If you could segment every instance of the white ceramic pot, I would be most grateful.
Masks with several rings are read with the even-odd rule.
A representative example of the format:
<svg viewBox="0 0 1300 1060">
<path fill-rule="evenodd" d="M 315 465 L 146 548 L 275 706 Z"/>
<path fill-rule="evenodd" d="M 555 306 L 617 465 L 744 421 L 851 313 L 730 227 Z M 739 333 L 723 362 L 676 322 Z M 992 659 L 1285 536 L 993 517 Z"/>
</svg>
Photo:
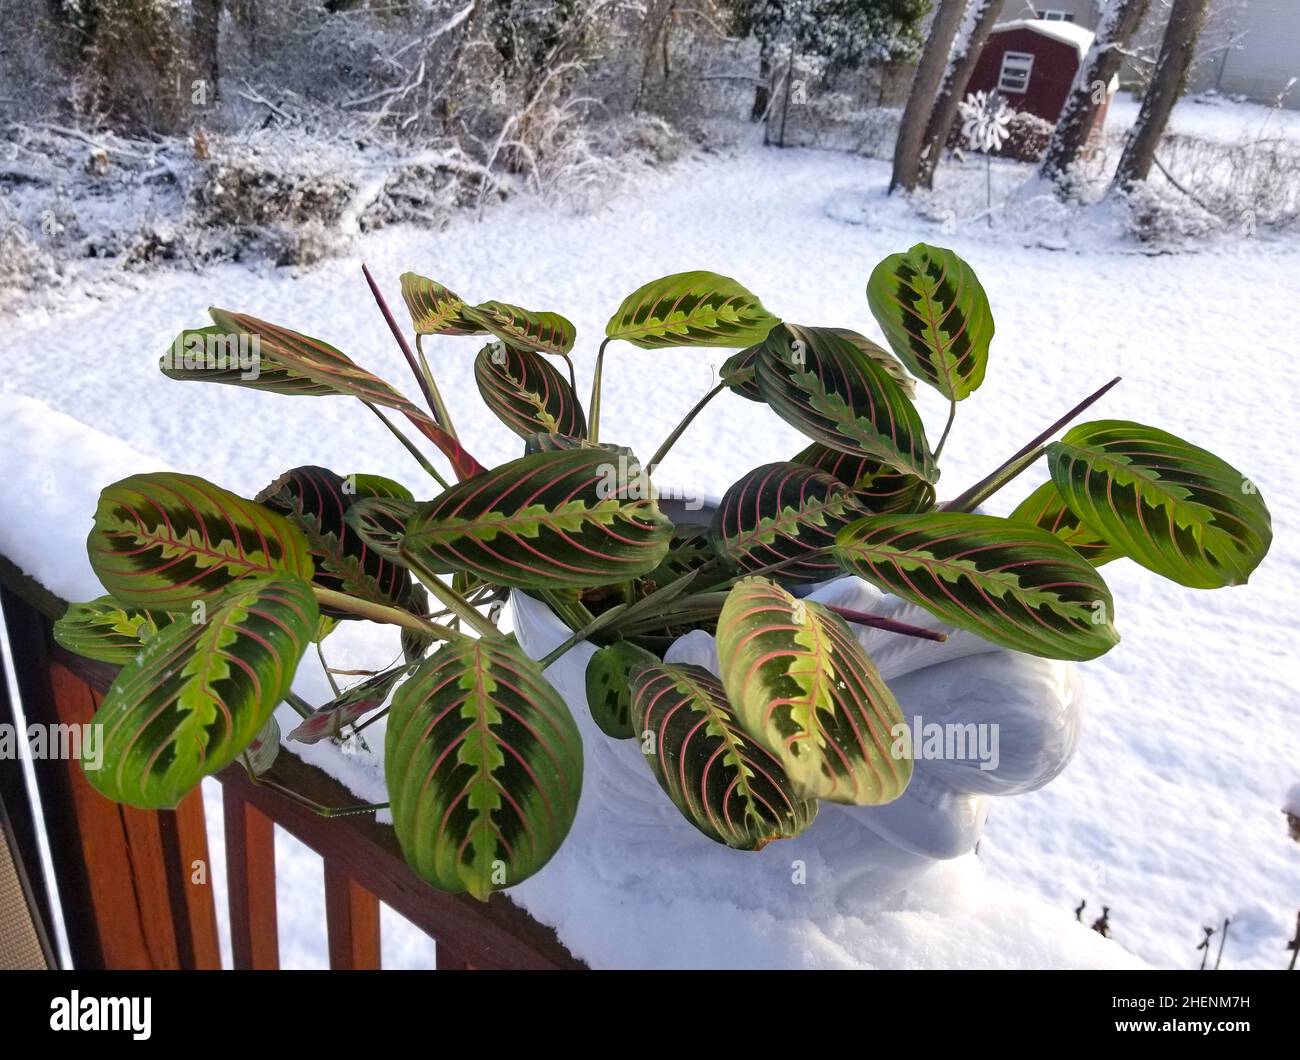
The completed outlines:
<svg viewBox="0 0 1300 1060">
<path fill-rule="evenodd" d="M 823 802 L 815 822 L 800 836 L 769 845 L 758 855 L 735 852 L 711 841 L 686 821 L 660 788 L 642 757 L 638 740 L 611 740 L 596 727 L 585 700 L 585 669 L 596 647 L 583 643 L 564 655 L 545 672 L 571 709 L 583 736 L 586 771 L 576 827 L 594 829 L 606 876 L 612 881 L 646 872 L 662 875 L 665 863 L 681 863 L 694 872 L 708 872 L 755 907 L 765 904 L 754 883 L 770 886 L 773 873 L 750 873 L 753 857 L 786 858 L 806 871 L 808 887 L 848 909 L 895 894 L 937 861 L 973 851 L 982 831 L 989 797 L 1006 797 L 1037 789 L 1052 780 L 1071 759 L 1081 730 L 1081 683 L 1074 665 L 1003 650 L 969 633 L 945 626 L 929 613 L 848 576 L 817 587 L 808 598 L 948 632 L 948 641 L 934 642 L 858 626 L 852 627 L 895 693 L 913 738 L 914 775 L 902 797 L 881 807 L 852 807 Z M 565 640 L 571 633 L 545 604 L 520 592 L 511 598 L 518 641 L 528 655 L 539 659 Z M 700 665 L 719 672 L 713 636 L 696 630 L 674 642 L 665 660 Z M 788 902 L 788 887 L 778 897 Z"/>
</svg>

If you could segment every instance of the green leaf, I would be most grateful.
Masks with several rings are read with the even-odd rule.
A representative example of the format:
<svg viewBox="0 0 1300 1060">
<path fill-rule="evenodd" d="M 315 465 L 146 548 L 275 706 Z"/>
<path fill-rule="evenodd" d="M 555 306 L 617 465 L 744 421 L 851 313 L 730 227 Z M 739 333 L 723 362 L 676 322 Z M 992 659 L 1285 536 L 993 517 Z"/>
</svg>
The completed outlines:
<svg viewBox="0 0 1300 1060">
<path fill-rule="evenodd" d="M 1096 567 L 1120 557 L 1124 554 L 1085 525 L 1066 504 L 1053 483 L 1049 480 L 1031 493 L 1007 518 L 1013 522 L 1021 522 L 1036 526 L 1058 537 Z"/>
<path fill-rule="evenodd" d="M 482 334 L 486 329 L 465 315 L 466 302 L 442 284 L 409 271 L 400 276 L 401 291 L 417 334 L 463 335 Z"/>
<path fill-rule="evenodd" d="M 572 350 L 576 340 L 576 330 L 573 324 L 561 315 L 551 312 L 536 312 L 498 301 L 489 301 L 462 311 L 464 316 L 512 347 L 533 352 L 565 356 Z"/>
<path fill-rule="evenodd" d="M 984 378 L 994 326 L 988 299 L 972 268 L 953 251 L 920 243 L 904 254 L 890 255 L 875 268 L 867 285 L 868 304 L 894 352 L 914 375 L 936 388 L 950 400 L 962 400 L 980 386 Z"/>
<path fill-rule="evenodd" d="M 909 400 L 914 400 L 916 395 L 915 381 L 900 361 L 892 353 L 856 331 L 844 328 L 830 328 L 828 330 L 838 335 L 854 346 L 869 359 L 879 365 L 898 385 Z"/>
<path fill-rule="evenodd" d="M 510 430 L 526 439 L 539 435 L 559 435 L 580 438 L 586 435 L 586 420 L 580 403 L 567 380 L 539 354 L 499 342 L 483 347 L 474 363 L 475 379 L 481 396 L 490 409 Z"/>
<path fill-rule="evenodd" d="M 133 475 L 102 490 L 87 545 L 91 566 L 110 594 L 127 606 L 166 611 L 187 611 L 194 601 L 212 597 L 238 578 L 285 574 L 312 579 L 313 565 L 307 541 L 299 530 L 281 516 L 195 476 L 164 472 Z"/>
<path fill-rule="evenodd" d="M 757 356 L 757 385 L 764 399 L 780 417 L 813 440 L 835 450 L 858 456 L 868 456 L 898 470 L 935 483 L 938 475 L 921 420 L 914 406 L 889 373 L 834 329 L 804 327 L 787 323 L 774 328 Z"/>
<path fill-rule="evenodd" d="M 758 388 L 756 377 L 756 359 L 762 344 L 755 344 L 734 354 L 725 361 L 720 370 L 720 380 L 734 393 L 749 400 L 762 404 L 764 400 Z"/>
<path fill-rule="evenodd" d="M 581 790 L 583 753 L 579 732 L 560 695 L 544 680 L 539 666 L 509 642 L 465 639 L 448 643 L 423 662 L 395 695 L 387 722 L 385 766 L 395 830 L 407 861 L 419 876 L 443 891 L 467 892 L 484 901 L 495 890 L 515 886 L 541 869 L 560 846 L 573 823 Z"/>
<path fill-rule="evenodd" d="M 597 650 L 588 662 L 585 673 L 585 687 L 588 706 L 593 718 L 602 732 L 614 739 L 631 739 L 634 733 L 631 717 L 631 690 L 630 673 L 633 668 L 660 662 L 659 658 L 652 653 L 628 641 L 621 640 Z"/>
<path fill-rule="evenodd" d="M 682 523 L 674 525 L 666 554 L 660 564 L 646 576 L 646 580 L 661 588 L 675 581 L 684 575 L 701 567 L 714 558 L 715 554 L 709 538 L 709 527 L 699 524 Z M 704 584 L 697 579 L 692 585 L 693 592 Z M 719 577 L 725 577 L 724 572 L 719 572 Z"/>
<path fill-rule="evenodd" d="M 400 552 L 400 545 L 408 523 L 420 509 L 421 505 L 411 500 L 398 497 L 369 496 L 358 499 L 349 506 L 345 514 L 345 521 L 368 548 L 390 561 L 405 565 Z"/>
<path fill-rule="evenodd" d="M 834 551 L 844 569 L 920 606 L 950 624 L 1006 648 L 1050 658 L 1084 661 L 1106 653 L 1119 639 L 1113 625 L 1114 604 L 1109 590 L 1093 566 L 1057 537 L 1037 527 L 985 515 L 935 512 L 929 514 L 869 516 L 841 530 Z"/>
<path fill-rule="evenodd" d="M 333 346 L 295 331 L 243 314 L 211 307 L 209 311 L 220 333 L 229 336 L 244 336 L 255 341 L 260 367 L 272 382 L 286 375 L 311 383 L 313 387 L 289 391 L 278 385 L 261 387 L 258 380 L 229 379 L 229 373 L 188 375 L 183 378 L 200 378 L 286 393 L 345 395 L 400 412 L 447 457 L 459 478 L 466 479 L 482 471 L 482 466 L 445 430 L 430 416 L 385 381 L 362 368 Z"/>
<path fill-rule="evenodd" d="M 722 685 L 705 669 L 691 665 L 671 665 L 656 662 L 638 667 L 632 677 L 632 724 L 642 742 L 643 752 L 657 781 L 690 823 L 711 839 L 736 849 L 758 851 L 771 841 L 797 835 L 811 823 L 818 810 L 817 800 L 797 797 L 780 761 L 743 732 Z"/>
<path fill-rule="evenodd" d="M 1250 480 L 1218 457 L 1162 430 L 1129 421 L 1104 420 L 1080 424 L 1047 448 L 1051 478 L 1064 501 L 1085 525 L 1139 564 L 1182 585 L 1197 588 L 1215 588 L 1245 583 L 1269 550 L 1272 538 L 1271 518 L 1260 493 Z"/>
<path fill-rule="evenodd" d="M 858 502 L 866 512 L 876 514 L 925 512 L 934 507 L 935 491 L 931 484 L 916 476 L 896 469 L 870 457 L 845 453 L 814 443 L 792 458 L 793 463 L 804 464 L 824 472 L 849 486 Z"/>
<path fill-rule="evenodd" d="M 165 625 L 169 617 L 164 613 L 156 614 L 140 609 L 126 607 L 111 596 L 106 595 L 88 602 L 70 604 L 66 612 L 54 625 L 54 639 L 62 647 L 81 656 L 121 666 L 133 661 L 144 642 L 158 632 L 160 622 Z"/>
<path fill-rule="evenodd" d="M 394 667 L 372 676 L 345 690 L 328 703 L 320 707 L 289 733 L 288 739 L 308 744 L 339 736 L 343 729 L 382 706 L 397 682 L 416 668 L 414 662 Z"/>
<path fill-rule="evenodd" d="M 278 757 L 281 744 L 281 730 L 273 714 L 266 719 L 262 728 L 239 757 L 247 772 L 254 777 L 261 776 L 271 769 Z"/>
<path fill-rule="evenodd" d="M 351 476 L 346 478 L 320 466 L 303 466 L 284 473 L 259 494 L 256 500 L 287 518 L 306 536 L 315 565 L 314 584 L 370 602 L 417 610 L 421 604 L 408 571 L 402 565 L 369 546 L 345 519 L 350 508 L 376 488 L 383 491 L 379 496 L 389 503 L 398 499 L 390 495 L 397 484 L 377 476 Z M 356 614 L 326 607 L 324 614 L 337 619 L 356 619 Z"/>
<path fill-rule="evenodd" d="M 173 380 L 213 382 L 293 396 L 325 396 L 336 392 L 332 386 L 316 381 L 292 367 L 263 355 L 258 342 L 250 335 L 215 325 L 183 330 L 160 359 L 160 370 Z"/>
<path fill-rule="evenodd" d="M 776 563 L 796 561 L 774 573 L 775 578 L 797 582 L 815 582 L 834 576 L 840 568 L 830 554 L 817 552 L 832 545 L 840 528 L 864 514 L 847 486 L 821 471 L 794 463 L 776 462 L 752 470 L 726 491 L 717 508 L 710 529 L 710 540 L 716 553 L 736 568 L 752 572 Z"/>
<path fill-rule="evenodd" d="M 613 443 L 593 443 L 586 439 L 555 433 L 536 433 L 528 436 L 525 440 L 525 455 L 546 451 L 582 449 L 597 449 L 613 453 L 631 453 L 627 448 Z"/>
<path fill-rule="evenodd" d="M 717 643 L 724 687 L 743 729 L 780 761 L 797 796 L 858 805 L 879 805 L 899 797 L 911 778 L 912 762 L 896 742 L 895 729 L 903 724 L 900 708 L 872 661 L 842 620 L 818 603 L 798 599 L 765 578 L 751 577 L 735 583 L 718 618 Z"/>
<path fill-rule="evenodd" d="M 623 582 L 653 570 L 664 557 L 672 530 L 671 521 L 659 511 L 651 486 L 635 459 L 601 450 L 578 449 L 535 453 L 496 467 L 490 474 L 453 487 L 422 508 L 411 521 L 401 547 L 403 556 L 436 572 L 466 571 L 498 585 L 529 589 L 586 588 Z"/>
<path fill-rule="evenodd" d="M 625 341 L 644 349 L 675 347 L 746 347 L 763 341 L 769 330 L 779 322 L 762 306 L 757 297 L 731 278 L 707 271 L 692 271 L 665 276 L 644 285 L 628 296 L 607 324 L 606 337 Z"/>
<path fill-rule="evenodd" d="M 179 618 L 148 640 L 135 661 L 124 668 L 111 686 L 93 720 L 103 737 L 103 763 L 83 762 L 88 781 L 97 791 L 115 801 L 146 809 L 172 807 L 203 778 L 229 765 L 252 742 L 289 689 L 297 665 L 316 628 L 318 612 L 310 584 L 298 577 L 249 578 L 232 587 L 211 606 L 205 623 Z"/>
</svg>

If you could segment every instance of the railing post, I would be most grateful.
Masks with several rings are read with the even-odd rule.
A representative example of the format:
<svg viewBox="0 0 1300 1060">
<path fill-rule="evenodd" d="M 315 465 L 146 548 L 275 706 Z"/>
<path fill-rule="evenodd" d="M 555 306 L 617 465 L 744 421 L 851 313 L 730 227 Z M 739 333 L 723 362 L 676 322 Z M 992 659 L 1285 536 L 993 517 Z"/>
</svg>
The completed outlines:
<svg viewBox="0 0 1300 1060">
<path fill-rule="evenodd" d="M 91 788 L 79 761 L 65 757 L 39 759 L 34 765 L 46 817 L 46 830 L 59 883 L 73 963 L 80 968 L 219 968 L 216 922 L 210 888 L 192 883 L 194 861 L 208 862 L 201 793 L 190 793 L 176 811 L 146 811 L 111 803 Z M 56 734 L 90 724 L 102 698 L 87 676 L 93 666 L 53 645 L 49 618 L 6 586 L 0 590 L 27 725 L 44 727 L 51 747 Z"/>
<path fill-rule="evenodd" d="M 379 969 L 381 965 L 380 920 L 379 901 L 374 895 L 351 879 L 335 859 L 327 856 L 324 860 L 324 880 L 329 956 L 331 969 Z"/>
<path fill-rule="evenodd" d="M 232 957 L 235 969 L 277 969 L 279 965 L 278 926 L 275 879 L 274 823 L 230 785 L 223 785 L 223 801 Z"/>
</svg>

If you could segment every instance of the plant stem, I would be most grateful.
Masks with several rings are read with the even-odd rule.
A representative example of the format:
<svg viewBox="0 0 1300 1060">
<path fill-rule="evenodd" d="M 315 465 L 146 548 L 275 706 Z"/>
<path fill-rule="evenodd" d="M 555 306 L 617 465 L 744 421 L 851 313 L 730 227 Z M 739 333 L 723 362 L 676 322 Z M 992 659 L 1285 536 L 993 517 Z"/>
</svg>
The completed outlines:
<svg viewBox="0 0 1300 1060">
<path fill-rule="evenodd" d="M 944 643 L 948 638 L 947 634 L 906 623 L 885 617 L 829 604 L 823 604 L 824 607 L 850 622 L 902 635 Z"/>
<path fill-rule="evenodd" d="M 444 626 L 430 622 L 402 609 L 359 599 L 337 591 L 313 585 L 313 591 L 317 601 L 377 622 L 393 624 L 445 640 L 457 639 L 462 635 Z"/>
<path fill-rule="evenodd" d="M 573 392 L 575 400 L 577 400 L 577 394 L 575 368 L 571 357 L 567 352 L 560 355 L 566 363 L 569 379 L 570 387 Z"/>
<path fill-rule="evenodd" d="M 310 810 L 319 816 L 327 818 L 361 814 L 389 808 L 389 803 L 360 804 L 340 807 L 329 807 L 315 801 L 299 793 L 276 781 L 248 773 L 251 783 L 273 790 L 294 802 Z"/>
<path fill-rule="evenodd" d="M 1086 398 L 1036 437 L 991 473 L 954 499 L 940 506 L 939 510 L 965 512 L 971 511 L 1017 475 L 1042 455 L 1044 445 L 1053 435 L 1087 409 L 1122 380 L 1117 376 Z"/>
<path fill-rule="evenodd" d="M 291 690 L 285 693 L 284 701 L 289 705 L 303 718 L 309 717 L 316 712 L 312 706 Z"/>
<path fill-rule="evenodd" d="M 933 453 L 934 460 L 937 461 L 942 453 L 955 419 L 957 404 L 956 399 L 951 399 L 948 418 L 937 446 Z"/>
<path fill-rule="evenodd" d="M 360 723 L 354 726 L 351 735 L 358 734 L 373 723 L 386 716 L 390 711 L 392 707 L 385 707 Z"/>
<path fill-rule="evenodd" d="M 363 400 L 364 405 L 372 411 L 415 458 L 426 472 L 445 489 L 450 488 L 450 484 L 445 479 L 410 440 L 372 403 Z"/>
<path fill-rule="evenodd" d="M 593 377 L 592 388 L 588 411 L 588 438 L 593 444 L 599 441 L 600 403 L 604 353 L 611 339 L 607 338 L 601 342 L 597 355 Z"/>
<path fill-rule="evenodd" d="M 403 354 L 414 377 L 419 385 L 431 412 L 437 417 L 437 404 L 434 400 L 428 384 L 418 365 L 417 360 L 370 271 L 363 263 L 362 269 L 367 283 L 376 302 Z M 447 424 L 439 424 L 445 428 Z"/>
<path fill-rule="evenodd" d="M 331 670 L 324 656 L 321 643 L 318 640 L 315 645 L 317 655 L 333 692 L 333 696 L 336 698 L 341 694 L 341 690 L 335 678 L 336 671 Z"/>
<path fill-rule="evenodd" d="M 419 560 L 407 554 L 404 549 L 403 559 L 426 587 L 444 606 L 481 636 L 485 637 L 500 638 L 500 632 L 490 621 L 465 600 L 463 596 L 446 583 Z"/>
<path fill-rule="evenodd" d="M 459 438 L 451 419 L 450 414 L 437 386 L 435 378 L 422 348 L 423 334 L 416 333 L 416 349 L 425 389 L 431 400 L 434 414 L 440 425 L 454 438 Z"/>
<path fill-rule="evenodd" d="M 650 476 L 671 448 L 689 425 L 711 400 L 727 387 L 725 382 L 720 382 L 714 387 L 701 399 L 694 406 L 667 437 L 655 453 L 646 467 L 646 474 Z"/>
</svg>

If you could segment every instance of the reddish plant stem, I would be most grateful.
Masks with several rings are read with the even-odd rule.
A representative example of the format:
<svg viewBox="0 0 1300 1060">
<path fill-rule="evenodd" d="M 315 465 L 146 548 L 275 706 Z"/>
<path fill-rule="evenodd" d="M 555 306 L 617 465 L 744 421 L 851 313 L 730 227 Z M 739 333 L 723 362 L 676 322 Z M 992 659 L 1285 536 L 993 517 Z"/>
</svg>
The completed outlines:
<svg viewBox="0 0 1300 1060">
<path fill-rule="evenodd" d="M 401 350 L 419 386 L 427 404 L 436 418 L 438 414 L 437 404 L 434 400 L 414 353 L 402 332 L 392 312 L 367 266 L 363 264 L 362 268 L 366 281 L 377 304 Z M 438 423 L 445 428 L 446 424 Z"/>
<path fill-rule="evenodd" d="M 824 607 L 850 622 L 899 634 L 939 642 L 948 640 L 947 634 L 891 619 L 886 617 L 829 604 L 823 604 Z"/>
</svg>

